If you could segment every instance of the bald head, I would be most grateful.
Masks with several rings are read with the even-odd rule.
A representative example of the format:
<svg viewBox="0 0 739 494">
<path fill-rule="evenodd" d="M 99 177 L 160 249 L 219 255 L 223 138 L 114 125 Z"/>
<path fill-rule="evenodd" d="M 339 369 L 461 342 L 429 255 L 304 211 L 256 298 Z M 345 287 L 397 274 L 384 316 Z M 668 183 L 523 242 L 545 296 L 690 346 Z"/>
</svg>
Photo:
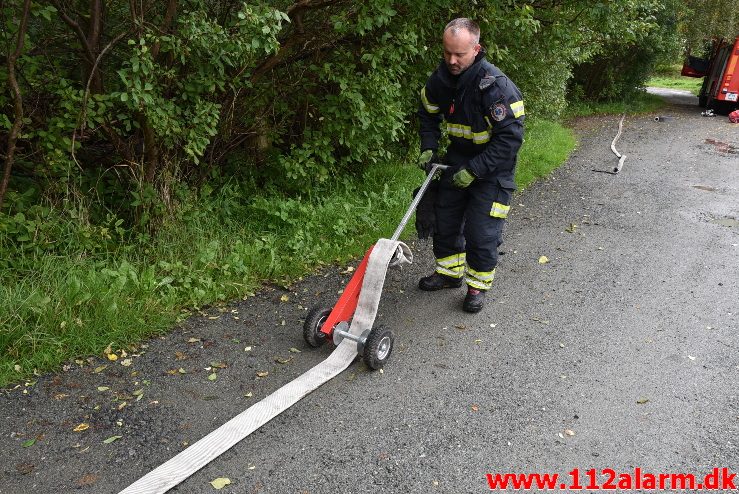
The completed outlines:
<svg viewBox="0 0 739 494">
<path fill-rule="evenodd" d="M 458 18 L 453 20 L 446 26 L 443 36 L 444 58 L 449 72 L 454 75 L 459 75 L 472 65 L 481 48 L 479 43 L 480 33 L 479 26 L 472 20 L 465 18 Z"/>
</svg>

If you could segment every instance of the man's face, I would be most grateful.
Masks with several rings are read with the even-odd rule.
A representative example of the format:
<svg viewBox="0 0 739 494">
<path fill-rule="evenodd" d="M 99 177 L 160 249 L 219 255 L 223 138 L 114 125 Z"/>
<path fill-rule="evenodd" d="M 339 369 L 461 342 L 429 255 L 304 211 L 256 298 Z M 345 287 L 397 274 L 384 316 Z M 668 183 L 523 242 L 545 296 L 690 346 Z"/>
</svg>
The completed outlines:
<svg viewBox="0 0 739 494">
<path fill-rule="evenodd" d="M 471 66 L 480 50 L 481 46 L 474 42 L 473 36 L 465 29 L 459 30 L 455 36 L 450 29 L 445 32 L 443 36 L 444 59 L 450 73 L 454 75 L 458 75 Z"/>
</svg>

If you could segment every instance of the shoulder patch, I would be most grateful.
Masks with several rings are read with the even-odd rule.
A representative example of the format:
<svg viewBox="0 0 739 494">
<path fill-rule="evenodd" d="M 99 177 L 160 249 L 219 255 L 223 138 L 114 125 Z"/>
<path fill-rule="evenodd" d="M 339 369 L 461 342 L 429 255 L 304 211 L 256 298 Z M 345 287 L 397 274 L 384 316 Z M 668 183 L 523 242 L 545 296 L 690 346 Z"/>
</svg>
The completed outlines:
<svg viewBox="0 0 739 494">
<path fill-rule="evenodd" d="M 481 78 L 479 84 L 479 88 L 480 90 L 484 90 L 490 86 L 495 82 L 496 78 L 495 76 L 491 75 L 486 75 L 485 77 Z"/>
<path fill-rule="evenodd" d="M 492 119 L 497 122 L 504 120 L 508 112 L 505 103 L 499 102 L 491 106 L 490 110 L 490 114 Z"/>
</svg>

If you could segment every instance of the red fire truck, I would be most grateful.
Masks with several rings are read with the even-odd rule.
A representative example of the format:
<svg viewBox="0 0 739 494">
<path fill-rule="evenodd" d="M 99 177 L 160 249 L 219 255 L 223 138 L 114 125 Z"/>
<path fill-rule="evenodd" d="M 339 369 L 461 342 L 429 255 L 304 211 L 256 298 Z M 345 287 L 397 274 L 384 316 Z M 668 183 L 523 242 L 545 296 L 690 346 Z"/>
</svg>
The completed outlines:
<svg viewBox="0 0 739 494">
<path fill-rule="evenodd" d="M 720 113 L 727 113 L 739 107 L 739 37 L 732 43 L 722 39 L 714 42 L 708 58 L 704 59 L 689 57 L 680 74 L 690 77 L 704 77 L 704 81 L 699 94 L 699 105 L 716 111 Z"/>
</svg>

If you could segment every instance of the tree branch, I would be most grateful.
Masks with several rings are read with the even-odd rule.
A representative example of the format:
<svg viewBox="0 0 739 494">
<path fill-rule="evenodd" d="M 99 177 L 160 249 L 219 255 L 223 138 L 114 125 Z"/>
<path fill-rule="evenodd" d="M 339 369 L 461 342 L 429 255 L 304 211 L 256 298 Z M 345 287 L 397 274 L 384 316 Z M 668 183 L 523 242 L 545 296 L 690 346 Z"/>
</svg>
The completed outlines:
<svg viewBox="0 0 739 494">
<path fill-rule="evenodd" d="M 14 155 L 18 137 L 23 124 L 23 104 L 21 91 L 17 81 L 16 72 L 16 62 L 22 53 L 27 29 L 27 24 L 30 8 L 31 0 L 25 0 L 18 32 L 15 51 L 7 57 L 8 81 L 13 94 L 14 108 L 14 122 L 8 135 L 7 142 L 7 150 L 4 162 L 4 169 L 2 181 L 0 184 L 0 209 L 1 211 L 9 182 L 10 174 L 14 161 Z"/>
<path fill-rule="evenodd" d="M 83 49 L 83 54 L 91 66 L 94 63 L 95 57 L 88 41 L 87 37 L 79 24 L 67 15 L 62 9 L 58 0 L 52 0 L 52 3 L 57 10 L 58 13 L 63 22 L 69 26 L 77 35 Z"/>
</svg>

